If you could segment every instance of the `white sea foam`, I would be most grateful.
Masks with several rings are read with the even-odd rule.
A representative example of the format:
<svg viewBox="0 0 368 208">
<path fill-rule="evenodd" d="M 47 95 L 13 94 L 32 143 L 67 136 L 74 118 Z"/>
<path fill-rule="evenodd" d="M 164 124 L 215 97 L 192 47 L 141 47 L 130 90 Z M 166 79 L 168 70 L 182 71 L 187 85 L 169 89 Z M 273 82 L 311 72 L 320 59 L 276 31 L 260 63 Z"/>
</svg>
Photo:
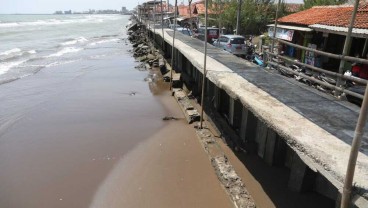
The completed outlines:
<svg viewBox="0 0 368 208">
<path fill-rule="evenodd" d="M 0 75 L 5 73 L 11 69 L 12 68 L 18 66 L 26 61 L 27 60 L 21 60 L 23 61 L 9 62 L 0 62 Z"/>
<path fill-rule="evenodd" d="M 37 53 L 36 50 L 31 50 L 27 52 L 30 54 L 36 54 Z"/>
<path fill-rule="evenodd" d="M 76 60 L 68 60 L 66 61 L 58 61 L 45 65 L 46 69 L 47 68 L 60 65 L 71 63 L 78 61 Z"/>
<path fill-rule="evenodd" d="M 89 40 L 84 37 L 78 37 L 80 38 L 76 38 L 72 40 L 64 42 L 65 43 L 61 43 L 61 45 L 67 46 L 68 45 L 74 45 L 78 43 L 88 42 L 87 41 Z"/>
<path fill-rule="evenodd" d="M 66 19 L 61 20 L 57 19 L 53 19 L 39 20 L 31 22 L 8 22 L 4 23 L 0 22 L 0 28 L 11 28 L 15 27 L 32 26 L 41 26 L 58 25 L 65 24 L 86 23 L 100 23 L 105 21 L 106 20 L 116 20 L 122 17 L 115 15 L 117 16 L 111 15 L 112 16 L 104 15 L 87 15 L 85 16 L 78 16 L 78 18 Z"/>
<path fill-rule="evenodd" d="M 73 53 L 83 50 L 83 48 L 70 47 L 66 47 L 56 53 L 52 54 L 48 56 L 45 57 L 47 58 L 54 57 L 58 57 L 68 53 Z"/>
<path fill-rule="evenodd" d="M 90 46 L 94 46 L 98 44 L 101 44 L 111 42 L 116 42 L 120 40 L 121 39 L 115 38 L 113 39 L 107 39 L 94 42 L 89 44 Z"/>
<path fill-rule="evenodd" d="M 13 53 L 16 53 L 21 52 L 21 49 L 17 48 L 13 48 L 13 49 L 5 51 L 1 53 L 0 52 L 0 56 L 7 56 Z"/>
<path fill-rule="evenodd" d="M 0 27 L 5 27 L 3 28 L 10 27 L 18 27 L 19 25 L 19 23 L 14 22 L 12 23 L 0 23 Z"/>
</svg>

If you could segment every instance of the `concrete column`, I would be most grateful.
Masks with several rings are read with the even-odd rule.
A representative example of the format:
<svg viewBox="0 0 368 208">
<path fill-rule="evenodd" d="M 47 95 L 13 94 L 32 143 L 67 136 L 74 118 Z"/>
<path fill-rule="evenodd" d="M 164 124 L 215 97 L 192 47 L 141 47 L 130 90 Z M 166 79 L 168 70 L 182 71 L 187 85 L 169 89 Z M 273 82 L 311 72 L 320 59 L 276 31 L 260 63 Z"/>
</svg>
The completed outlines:
<svg viewBox="0 0 368 208">
<path fill-rule="evenodd" d="M 243 142 L 245 142 L 246 138 L 247 126 L 248 115 L 248 111 L 243 105 L 242 112 L 242 118 L 240 130 L 240 137 Z"/>
<path fill-rule="evenodd" d="M 320 174 L 316 174 L 315 182 L 315 186 L 314 188 L 316 192 L 331 199 L 338 200 L 341 195 L 338 190 L 330 181 Z"/>
<path fill-rule="evenodd" d="M 262 121 L 258 120 L 257 125 L 256 138 L 256 142 L 258 145 L 258 150 L 257 152 L 259 157 L 264 158 L 265 154 L 265 149 L 267 138 L 267 132 L 268 128 L 267 127 Z"/>
<path fill-rule="evenodd" d="M 235 102 L 233 98 L 231 97 L 229 97 L 229 122 L 232 127 L 234 124 L 234 106 Z"/>
<path fill-rule="evenodd" d="M 316 173 L 313 172 L 300 158 L 297 154 L 293 154 L 293 160 L 291 166 L 291 170 L 289 179 L 288 186 L 292 191 L 301 192 L 312 190 L 315 183 L 315 179 Z"/>
<path fill-rule="evenodd" d="M 179 71 L 182 71 L 183 67 L 182 67 L 184 64 L 183 59 L 184 61 L 183 56 L 178 50 L 178 60 L 177 69 L 178 67 Z"/>
<path fill-rule="evenodd" d="M 219 97 L 220 91 L 219 89 L 215 84 L 214 89 L 214 99 L 215 97 L 213 104 L 216 110 L 218 111 L 219 109 L 219 101 L 220 95 Z"/>
<path fill-rule="evenodd" d="M 267 132 L 267 136 L 265 150 L 264 159 L 267 164 L 272 165 L 273 165 L 274 161 L 274 157 L 275 147 L 276 143 L 277 135 L 271 128 L 268 128 Z"/>
</svg>

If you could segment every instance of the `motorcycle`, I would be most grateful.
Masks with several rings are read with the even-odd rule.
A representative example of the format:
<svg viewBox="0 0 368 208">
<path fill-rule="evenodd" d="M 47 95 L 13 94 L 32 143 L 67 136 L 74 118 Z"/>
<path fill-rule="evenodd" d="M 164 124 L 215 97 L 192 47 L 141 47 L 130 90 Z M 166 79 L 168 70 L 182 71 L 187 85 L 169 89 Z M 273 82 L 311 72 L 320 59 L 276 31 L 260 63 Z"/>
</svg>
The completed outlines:
<svg viewBox="0 0 368 208">
<path fill-rule="evenodd" d="M 264 66 L 263 55 L 262 53 L 254 53 L 252 62 L 260 66 Z"/>
</svg>

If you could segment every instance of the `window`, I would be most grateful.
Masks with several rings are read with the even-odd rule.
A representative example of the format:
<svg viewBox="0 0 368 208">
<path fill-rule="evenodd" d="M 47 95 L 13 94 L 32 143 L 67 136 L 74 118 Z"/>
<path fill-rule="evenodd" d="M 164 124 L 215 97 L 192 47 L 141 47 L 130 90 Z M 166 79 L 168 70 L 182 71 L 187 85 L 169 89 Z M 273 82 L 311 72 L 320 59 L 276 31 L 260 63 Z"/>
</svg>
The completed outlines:
<svg viewBox="0 0 368 208">
<path fill-rule="evenodd" d="M 231 39 L 231 42 L 229 43 L 234 44 L 245 44 L 245 39 L 243 38 L 235 38 Z"/>
<path fill-rule="evenodd" d="M 219 40 L 221 42 L 225 42 L 225 44 L 228 40 L 228 38 L 224 37 L 220 37 Z"/>
</svg>

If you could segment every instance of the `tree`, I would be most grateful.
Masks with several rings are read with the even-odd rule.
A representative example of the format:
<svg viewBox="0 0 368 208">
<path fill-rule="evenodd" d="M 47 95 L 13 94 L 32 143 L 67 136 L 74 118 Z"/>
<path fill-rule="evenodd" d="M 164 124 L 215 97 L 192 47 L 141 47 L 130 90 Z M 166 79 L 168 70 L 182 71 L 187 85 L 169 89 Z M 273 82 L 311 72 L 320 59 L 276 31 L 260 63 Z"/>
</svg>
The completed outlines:
<svg viewBox="0 0 368 208">
<path fill-rule="evenodd" d="M 264 33 L 267 29 L 267 25 L 274 21 L 275 18 L 276 8 L 275 0 L 242 0 L 241 14 L 239 34 L 244 35 L 258 35 Z M 209 0 L 209 9 L 211 10 L 211 14 L 209 16 L 209 26 L 216 26 L 220 28 L 225 27 L 226 29 L 225 33 L 232 33 L 236 27 L 237 18 L 238 0 Z M 282 17 L 286 14 L 284 0 L 281 0 L 278 17 Z"/>
<path fill-rule="evenodd" d="M 346 2 L 346 0 L 304 0 L 304 5 L 303 9 L 308 9 L 314 6 L 327 5 L 338 5 Z"/>
<path fill-rule="evenodd" d="M 240 34 L 247 35 L 255 35 L 262 34 L 267 28 L 267 24 L 273 21 L 275 17 L 276 7 L 273 0 L 243 0 L 241 11 Z M 219 26 L 221 25 L 225 26 L 228 30 L 228 32 L 232 32 L 236 26 L 236 20 L 238 4 L 238 0 L 212 0 L 212 8 L 217 8 L 216 5 L 220 3 L 221 6 L 219 10 L 217 10 L 221 12 L 216 12 Z M 279 17 L 282 17 L 285 13 L 284 4 L 282 0 L 279 13 Z"/>
</svg>

